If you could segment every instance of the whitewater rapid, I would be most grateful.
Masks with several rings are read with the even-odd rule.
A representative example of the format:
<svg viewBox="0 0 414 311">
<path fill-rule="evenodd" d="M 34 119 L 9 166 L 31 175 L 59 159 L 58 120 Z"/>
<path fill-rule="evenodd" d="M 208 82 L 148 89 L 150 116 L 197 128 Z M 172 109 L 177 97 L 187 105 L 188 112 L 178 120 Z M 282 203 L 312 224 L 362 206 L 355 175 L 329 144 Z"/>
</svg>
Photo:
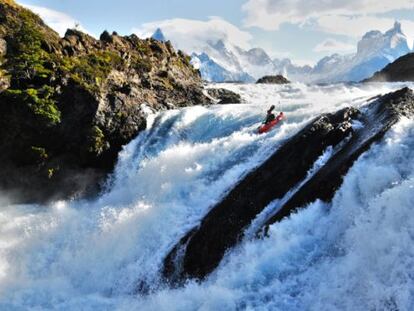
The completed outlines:
<svg viewBox="0 0 414 311">
<path fill-rule="evenodd" d="M 241 177 L 263 161 L 282 143 L 320 113 L 334 111 L 347 106 L 361 107 L 374 96 L 402 88 L 402 84 L 387 84 L 308 86 L 301 84 L 278 86 L 226 84 L 225 87 L 241 94 L 247 103 L 236 105 L 185 108 L 152 115 L 147 129 L 120 152 L 118 163 L 104 193 L 93 201 L 61 201 L 45 206 L 7 204 L 7 193 L 2 196 L 0 212 L 0 310 L 219 310 L 414 310 L 414 191 L 414 121 L 404 119 L 394 126 L 381 143 L 375 145 L 353 165 L 331 204 L 315 202 L 282 222 L 271 226 L 269 237 L 259 240 L 247 240 L 229 252 L 217 270 L 203 283 L 189 282 L 181 289 L 168 289 L 159 278 L 164 257 L 183 235 L 201 220 L 208 211 Z M 273 103 L 289 117 L 278 129 L 265 135 L 256 135 L 256 129 L 266 110 Z"/>
</svg>

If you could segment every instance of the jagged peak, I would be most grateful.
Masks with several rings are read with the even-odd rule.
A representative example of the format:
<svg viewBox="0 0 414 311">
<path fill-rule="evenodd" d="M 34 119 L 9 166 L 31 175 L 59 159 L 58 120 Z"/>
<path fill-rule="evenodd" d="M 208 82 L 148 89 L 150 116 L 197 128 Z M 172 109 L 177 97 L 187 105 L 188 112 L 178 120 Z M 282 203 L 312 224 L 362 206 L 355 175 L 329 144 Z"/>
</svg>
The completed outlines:
<svg viewBox="0 0 414 311">
<path fill-rule="evenodd" d="M 256 48 L 258 47 L 254 48 L 253 48 L 247 51 L 247 53 L 248 53 L 255 56 L 260 57 L 269 57 L 265 50 L 261 48 Z"/>
<path fill-rule="evenodd" d="M 159 41 L 163 42 L 167 41 L 165 36 L 161 28 L 157 28 L 151 37 L 152 38 Z"/>
<path fill-rule="evenodd" d="M 362 40 L 367 39 L 378 38 L 383 36 L 388 37 L 392 36 L 396 34 L 404 35 L 403 31 L 402 30 L 402 26 L 400 22 L 399 21 L 395 21 L 395 22 L 392 28 L 391 28 L 384 33 L 378 30 L 373 30 L 366 33 L 365 34 L 362 38 Z"/>
<path fill-rule="evenodd" d="M 375 30 L 373 30 L 368 32 L 363 35 L 362 40 L 366 39 L 377 38 L 382 36 L 383 35 L 381 31 Z"/>
<path fill-rule="evenodd" d="M 226 45 L 224 41 L 221 39 L 220 39 L 215 42 L 209 41 L 208 43 L 213 47 L 219 50 L 226 49 Z"/>
<path fill-rule="evenodd" d="M 400 22 L 399 21 L 395 21 L 394 24 L 393 28 L 387 31 L 387 33 L 391 32 L 395 33 L 399 33 L 403 34 L 402 30 L 402 26 Z"/>
<path fill-rule="evenodd" d="M 361 55 L 365 55 L 369 54 L 378 53 L 382 51 L 387 51 L 388 54 L 390 50 L 396 55 L 395 57 L 402 56 L 398 54 L 404 54 L 410 51 L 408 46 L 407 39 L 405 35 L 402 31 L 401 22 L 396 21 L 391 29 L 383 33 L 377 30 L 366 33 L 363 37 L 358 43 L 357 53 Z"/>
</svg>

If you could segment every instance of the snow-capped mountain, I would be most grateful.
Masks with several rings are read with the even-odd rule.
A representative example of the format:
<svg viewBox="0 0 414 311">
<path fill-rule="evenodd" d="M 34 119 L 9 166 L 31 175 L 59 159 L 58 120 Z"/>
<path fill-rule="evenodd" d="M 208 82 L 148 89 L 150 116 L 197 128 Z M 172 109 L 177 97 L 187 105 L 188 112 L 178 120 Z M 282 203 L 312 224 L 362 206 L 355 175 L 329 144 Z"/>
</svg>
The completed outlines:
<svg viewBox="0 0 414 311">
<path fill-rule="evenodd" d="M 282 74 L 287 75 L 287 71 L 303 74 L 309 71 L 311 67 L 301 67 L 293 65 L 289 59 L 279 60 L 272 60 L 268 54 L 261 48 L 253 48 L 249 50 L 245 50 L 237 46 L 227 43 L 220 39 L 217 43 L 209 42 L 203 47 L 201 53 L 192 53 L 193 64 L 199 68 L 204 79 L 208 81 L 220 82 L 227 81 L 235 81 L 252 82 L 266 75 Z"/>
<path fill-rule="evenodd" d="M 301 78 L 302 81 L 311 82 L 328 82 L 351 81 L 360 81 L 371 76 L 377 71 L 382 69 L 388 64 L 411 51 L 408 45 L 406 37 L 402 31 L 400 22 L 395 22 L 394 27 L 384 33 L 377 31 L 371 31 L 365 34 L 358 43 L 356 54 L 344 55 L 334 54 L 324 58 L 319 61 L 308 75 Z"/>
<path fill-rule="evenodd" d="M 230 71 L 226 69 L 217 63 L 212 59 L 204 52 L 198 55 L 193 52 L 191 62 L 195 68 L 199 69 L 202 77 L 207 81 L 216 82 L 233 81 L 250 82 L 254 82 L 255 80 L 253 77 L 242 71 Z"/>
<path fill-rule="evenodd" d="M 341 55 L 335 54 L 323 58 L 313 67 L 296 65 L 289 59 L 272 59 L 262 48 L 254 48 L 247 50 L 241 48 L 224 40 L 219 40 L 215 42 L 209 41 L 198 47 L 196 51 L 184 51 L 192 56 L 192 64 L 199 69 L 203 78 L 208 81 L 215 82 L 237 81 L 246 82 L 252 82 L 266 75 L 282 74 L 290 80 L 312 83 L 326 83 L 346 81 L 360 81 L 371 76 L 398 58 L 410 52 L 406 37 L 402 31 L 400 22 L 395 22 L 394 27 L 384 33 L 377 31 L 371 31 L 365 34 L 358 43 L 356 54 Z M 165 41 L 166 39 L 161 29 L 158 28 L 152 37 L 158 40 Z"/>
<path fill-rule="evenodd" d="M 150 37 L 156 40 L 164 42 L 165 40 L 166 42 L 166 39 L 161 29 L 159 28 L 157 28 L 153 35 Z"/>
<path fill-rule="evenodd" d="M 288 58 L 280 59 L 275 58 L 273 61 L 274 66 L 279 69 L 279 73 L 283 75 L 285 77 L 292 81 L 300 81 L 300 78 L 308 75 L 312 71 L 312 67 L 308 65 L 300 66 L 295 64 L 289 59 Z"/>
<path fill-rule="evenodd" d="M 208 81 L 215 82 L 226 82 L 230 81 L 253 82 L 265 75 L 283 74 L 286 75 L 288 71 L 297 74 L 304 74 L 309 72 L 311 68 L 309 66 L 303 67 L 295 66 L 289 59 L 277 60 L 272 60 L 270 56 L 261 48 L 254 48 L 246 50 L 223 40 L 207 41 L 193 50 L 183 50 L 192 57 L 192 64 L 199 69 L 203 78 Z M 151 37 L 158 40 L 163 41 L 168 40 L 161 29 L 159 27 Z"/>
</svg>

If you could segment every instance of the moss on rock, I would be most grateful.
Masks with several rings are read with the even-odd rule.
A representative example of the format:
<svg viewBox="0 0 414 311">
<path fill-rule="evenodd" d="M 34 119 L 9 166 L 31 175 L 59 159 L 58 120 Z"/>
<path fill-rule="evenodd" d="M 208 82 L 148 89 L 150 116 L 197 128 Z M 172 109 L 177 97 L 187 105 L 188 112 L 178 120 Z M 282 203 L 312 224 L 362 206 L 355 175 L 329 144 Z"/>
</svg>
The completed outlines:
<svg viewBox="0 0 414 311">
<path fill-rule="evenodd" d="M 16 89 L 8 89 L 0 94 L 0 100 L 8 101 L 10 105 L 19 105 L 23 106 L 23 111 L 27 111 L 26 106 L 29 112 L 33 114 L 39 122 L 40 126 L 49 127 L 59 124 L 60 120 L 61 114 L 53 98 L 54 94 L 54 89 L 49 86 L 45 85 L 38 89 L 30 88 L 22 90 Z"/>
</svg>

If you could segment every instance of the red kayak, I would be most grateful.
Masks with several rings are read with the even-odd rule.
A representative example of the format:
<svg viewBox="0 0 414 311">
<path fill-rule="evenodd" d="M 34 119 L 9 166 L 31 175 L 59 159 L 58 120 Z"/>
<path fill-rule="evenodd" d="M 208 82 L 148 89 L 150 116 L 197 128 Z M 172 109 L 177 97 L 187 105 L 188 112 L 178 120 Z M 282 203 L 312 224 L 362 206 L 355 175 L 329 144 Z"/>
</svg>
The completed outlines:
<svg viewBox="0 0 414 311">
<path fill-rule="evenodd" d="M 259 134 L 266 133 L 268 132 L 282 120 L 283 120 L 284 116 L 283 114 L 279 114 L 274 120 L 270 122 L 259 127 L 258 132 Z"/>
</svg>

